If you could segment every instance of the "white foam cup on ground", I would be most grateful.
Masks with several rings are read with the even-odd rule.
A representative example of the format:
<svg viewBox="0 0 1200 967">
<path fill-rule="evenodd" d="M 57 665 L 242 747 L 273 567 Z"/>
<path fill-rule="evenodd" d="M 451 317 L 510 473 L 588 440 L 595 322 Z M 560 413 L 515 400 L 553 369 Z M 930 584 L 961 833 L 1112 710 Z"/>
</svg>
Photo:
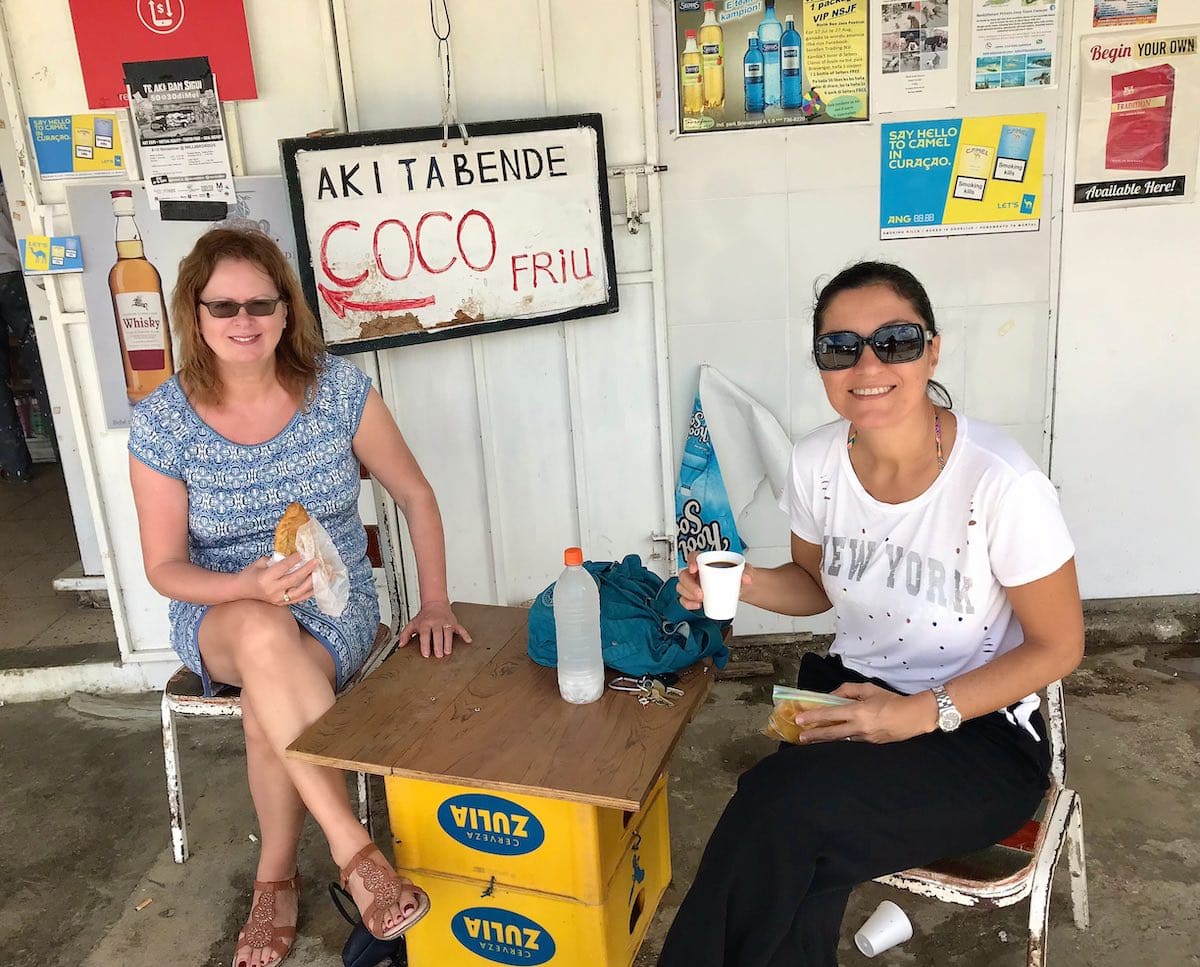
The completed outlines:
<svg viewBox="0 0 1200 967">
<path fill-rule="evenodd" d="M 734 617 L 737 609 L 745 563 L 744 556 L 734 551 L 704 551 L 697 556 L 699 580 L 703 594 L 703 609 L 706 616 L 716 620 L 728 620 Z"/>
<path fill-rule="evenodd" d="M 883 900 L 854 937 L 856 946 L 866 957 L 874 957 L 887 950 L 910 939 L 914 935 L 911 923 L 901 908 L 891 900 Z"/>
</svg>

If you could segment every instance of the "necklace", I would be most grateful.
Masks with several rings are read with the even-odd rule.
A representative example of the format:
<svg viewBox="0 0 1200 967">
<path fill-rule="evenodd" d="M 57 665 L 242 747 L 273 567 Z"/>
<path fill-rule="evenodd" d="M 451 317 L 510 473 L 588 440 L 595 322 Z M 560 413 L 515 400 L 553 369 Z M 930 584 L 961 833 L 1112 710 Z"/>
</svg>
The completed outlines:
<svg viewBox="0 0 1200 967">
<path fill-rule="evenodd" d="M 939 474 L 945 468 L 945 462 L 942 445 L 942 437 L 940 421 L 940 416 L 935 407 L 934 420 L 934 432 L 936 456 L 937 465 Z M 857 437 L 857 432 L 852 425 L 847 443 L 847 451 L 852 450 Z"/>
</svg>

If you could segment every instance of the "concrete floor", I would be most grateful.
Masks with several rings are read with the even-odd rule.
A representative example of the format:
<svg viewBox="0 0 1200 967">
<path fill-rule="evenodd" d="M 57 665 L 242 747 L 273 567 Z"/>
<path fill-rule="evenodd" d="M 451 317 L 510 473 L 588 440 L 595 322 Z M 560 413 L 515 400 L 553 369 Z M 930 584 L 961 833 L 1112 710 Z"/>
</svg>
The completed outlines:
<svg viewBox="0 0 1200 967">
<path fill-rule="evenodd" d="M 72 700 L 0 707 L 0 964 L 87 967 L 229 964 L 237 931 L 245 916 L 255 860 L 254 819 L 244 781 L 239 726 L 234 722 L 185 721 L 181 727 L 185 785 L 194 855 L 183 868 L 170 860 L 156 696 L 99 700 L 78 696 Z M 1193 670 L 1198 646 L 1102 644 L 1068 683 L 1070 782 L 1083 796 L 1093 929 L 1080 935 L 1072 925 L 1063 873 L 1053 903 L 1049 961 L 1056 967 L 1200 964 L 1200 693 L 1185 673 Z M 720 683 L 687 731 L 672 763 L 671 806 L 674 880 L 636 964 L 650 967 L 681 894 L 694 873 L 700 850 L 740 771 L 773 747 L 756 732 L 766 715 L 770 679 Z M 1025 906 L 992 913 L 952 908 L 871 885 L 856 890 L 846 917 L 842 950 L 843 967 L 867 963 L 848 940 L 881 898 L 892 896 L 909 914 L 917 929 L 913 940 L 873 961 L 883 965 L 953 965 L 957 967 L 1017 967 L 1024 964 Z M 290 965 L 335 967 L 347 932 L 323 890 L 334 869 L 310 823 L 300 861 L 308 881 L 301 909 L 301 931 Z M 791 674 L 792 661 L 784 659 L 776 670 L 781 681 Z"/>
<path fill-rule="evenodd" d="M 35 464 L 31 484 L 0 483 L 0 670 L 75 664 L 86 661 L 117 660 L 119 655 L 111 613 L 82 602 L 77 595 L 56 592 L 52 586 L 53 579 L 79 560 L 79 552 L 61 469 L 57 464 Z"/>
</svg>

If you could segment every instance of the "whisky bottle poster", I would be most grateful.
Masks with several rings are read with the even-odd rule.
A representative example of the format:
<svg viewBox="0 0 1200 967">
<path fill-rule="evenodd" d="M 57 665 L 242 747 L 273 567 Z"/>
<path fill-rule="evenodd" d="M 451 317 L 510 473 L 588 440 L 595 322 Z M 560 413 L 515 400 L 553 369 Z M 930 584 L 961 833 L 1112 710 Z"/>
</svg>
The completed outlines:
<svg viewBox="0 0 1200 967">
<path fill-rule="evenodd" d="M 143 175 L 155 209 L 161 200 L 233 202 L 232 170 L 217 87 L 206 56 L 170 60 L 124 64 L 132 117 Z"/>
<path fill-rule="evenodd" d="M 103 403 L 105 424 L 109 429 L 129 426 L 131 407 L 109 273 L 117 260 L 117 227 L 112 195 L 114 185 L 90 182 L 68 185 L 67 201 L 73 227 L 80 237 L 84 268 L 81 274 L 86 314 L 96 363 L 96 378 Z M 169 309 L 178 264 L 204 232 L 218 225 L 255 228 L 275 239 L 290 260 L 294 260 L 296 249 L 285 182 L 281 176 L 236 178 L 233 198 L 228 217 L 220 223 L 189 221 L 162 221 L 156 214 L 142 184 L 127 185 L 144 257 L 160 276 L 163 303 L 171 331 L 174 366 L 179 367 L 178 321 Z M 158 359 L 138 358 L 138 365 L 154 365 Z"/>
<path fill-rule="evenodd" d="M 1081 38 L 1080 77 L 1080 117 L 1073 198 L 1075 211 L 1185 203 L 1194 200 L 1200 123 L 1200 25 L 1100 32 Z"/>
<path fill-rule="evenodd" d="M 671 0 L 674 16 L 674 60 L 677 133 L 683 134 L 789 126 L 808 126 L 869 119 L 868 4 L 862 0 Z"/>
</svg>

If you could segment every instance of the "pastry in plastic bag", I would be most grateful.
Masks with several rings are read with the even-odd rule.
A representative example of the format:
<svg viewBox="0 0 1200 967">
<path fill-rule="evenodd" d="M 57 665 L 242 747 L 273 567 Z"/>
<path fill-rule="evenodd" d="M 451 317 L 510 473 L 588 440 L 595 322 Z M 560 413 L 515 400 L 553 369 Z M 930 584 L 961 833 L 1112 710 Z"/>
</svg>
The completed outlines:
<svg viewBox="0 0 1200 967">
<path fill-rule="evenodd" d="M 274 562 L 280 560 L 292 553 L 299 553 L 304 562 L 315 560 L 319 563 L 312 573 L 313 597 L 320 610 L 331 617 L 340 617 L 348 603 L 350 587 L 347 568 L 329 534 L 315 517 L 311 517 L 299 503 L 291 503 L 276 526 Z"/>
<path fill-rule="evenodd" d="M 282 557 L 286 557 L 296 552 L 296 536 L 300 527 L 309 520 L 309 516 L 302 504 L 293 501 L 285 510 L 276 525 L 274 537 L 274 550 Z"/>
<path fill-rule="evenodd" d="M 821 708 L 850 704 L 853 700 L 830 694 L 775 685 L 772 692 L 774 706 L 770 717 L 762 732 L 765 736 L 794 744 L 798 743 L 800 734 L 816 726 L 801 726 L 796 724 L 795 716 L 806 709 Z"/>
</svg>

